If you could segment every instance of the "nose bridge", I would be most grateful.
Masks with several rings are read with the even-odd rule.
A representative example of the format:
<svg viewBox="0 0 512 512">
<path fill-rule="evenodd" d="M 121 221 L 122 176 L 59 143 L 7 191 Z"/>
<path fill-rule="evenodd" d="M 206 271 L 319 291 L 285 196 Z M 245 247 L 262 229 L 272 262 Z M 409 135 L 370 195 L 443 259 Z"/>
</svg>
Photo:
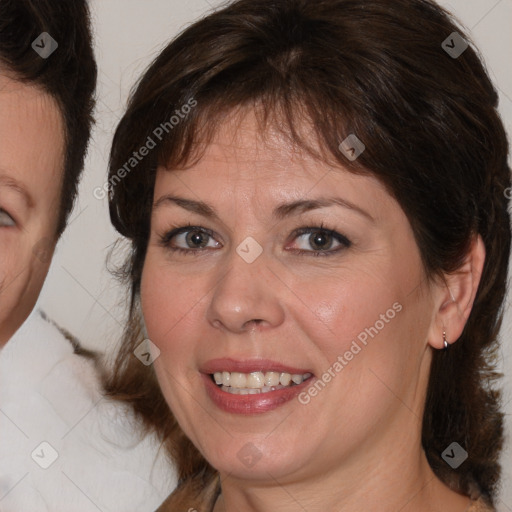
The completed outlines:
<svg viewBox="0 0 512 512">
<path fill-rule="evenodd" d="M 251 321 L 256 321 L 260 324 L 276 326 L 282 322 L 284 315 L 281 303 L 276 288 L 270 285 L 270 280 L 267 257 L 259 243 L 253 237 L 247 237 L 237 246 L 232 249 L 230 254 L 226 272 L 218 282 L 214 289 L 207 315 L 210 323 L 224 326 L 226 329 L 239 332 Z"/>
</svg>

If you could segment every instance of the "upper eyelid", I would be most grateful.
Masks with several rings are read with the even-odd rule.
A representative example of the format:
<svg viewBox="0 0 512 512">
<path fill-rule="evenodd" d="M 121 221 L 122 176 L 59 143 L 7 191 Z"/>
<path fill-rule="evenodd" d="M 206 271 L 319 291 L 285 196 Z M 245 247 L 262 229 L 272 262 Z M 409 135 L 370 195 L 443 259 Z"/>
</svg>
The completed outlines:
<svg viewBox="0 0 512 512">
<path fill-rule="evenodd" d="M 3 173 L 0 167 L 0 187 L 11 191 L 21 199 L 27 208 L 32 209 L 35 203 L 34 199 L 24 185 L 13 178 Z"/>
</svg>

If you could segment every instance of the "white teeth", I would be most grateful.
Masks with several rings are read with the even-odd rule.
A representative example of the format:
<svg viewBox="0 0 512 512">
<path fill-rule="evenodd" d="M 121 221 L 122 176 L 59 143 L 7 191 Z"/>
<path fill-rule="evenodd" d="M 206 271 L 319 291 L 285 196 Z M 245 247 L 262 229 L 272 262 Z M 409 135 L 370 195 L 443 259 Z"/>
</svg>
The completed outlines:
<svg viewBox="0 0 512 512">
<path fill-rule="evenodd" d="M 291 374 L 291 379 L 295 384 L 299 384 L 302 383 L 303 379 L 303 376 L 299 374 L 293 374 L 292 376 Z"/>
<path fill-rule="evenodd" d="M 236 372 L 232 372 L 230 378 L 230 386 L 233 387 L 239 388 L 243 388 L 247 387 L 247 378 L 246 374 Z"/>
<path fill-rule="evenodd" d="M 284 387 L 286 386 L 279 385 L 270 387 L 265 386 L 260 389 L 250 389 L 246 388 L 242 389 L 238 388 L 234 388 L 229 386 L 221 386 L 221 390 L 232 394 L 239 394 L 243 395 L 248 394 L 255 394 L 266 393 L 270 391 L 273 391 L 286 388 Z"/>
<path fill-rule="evenodd" d="M 215 372 L 213 376 L 215 383 L 220 386 L 222 390 L 234 394 L 253 394 L 264 393 L 300 384 L 305 380 L 311 377 L 311 373 L 299 374 L 292 374 L 284 372 L 263 372 L 259 371 L 246 374 L 238 372 L 230 372 L 224 371 L 222 372 Z"/>
<path fill-rule="evenodd" d="M 256 388 L 261 388 L 264 386 L 264 382 L 265 378 L 263 373 L 261 372 L 253 372 L 248 375 L 246 385 L 249 388 L 258 389 Z"/>
<path fill-rule="evenodd" d="M 265 375 L 265 386 L 276 386 L 279 384 L 279 380 L 280 376 L 279 372 L 267 372 Z"/>
<path fill-rule="evenodd" d="M 290 384 L 291 380 L 291 375 L 288 373 L 281 373 L 280 378 L 280 384 L 284 386 L 288 386 Z"/>
</svg>

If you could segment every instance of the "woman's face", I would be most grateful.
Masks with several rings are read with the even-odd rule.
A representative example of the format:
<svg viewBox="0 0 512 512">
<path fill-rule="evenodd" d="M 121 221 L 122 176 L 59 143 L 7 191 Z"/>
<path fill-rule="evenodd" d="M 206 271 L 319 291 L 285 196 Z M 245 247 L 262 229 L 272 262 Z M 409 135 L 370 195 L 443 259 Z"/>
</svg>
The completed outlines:
<svg viewBox="0 0 512 512">
<path fill-rule="evenodd" d="M 56 231 L 64 158 L 64 132 L 59 108 L 51 97 L 37 88 L 10 79 L 2 74 L 0 78 L 0 346 L 6 343 L 30 313 L 38 297 L 48 270 L 56 239 Z"/>
<path fill-rule="evenodd" d="M 386 457 L 408 443 L 419 447 L 420 420 L 431 357 L 426 345 L 433 316 L 433 301 L 410 225 L 402 209 L 374 177 L 354 175 L 340 167 L 330 167 L 301 153 L 275 132 L 269 131 L 262 140 L 253 114 L 249 113 L 241 122 L 226 121 L 200 161 L 189 169 L 171 172 L 159 167 L 156 179 L 150 238 L 142 277 L 141 300 L 148 336 L 161 352 L 153 363 L 165 398 L 186 434 L 215 468 L 236 478 L 266 481 L 277 479 L 281 484 L 335 470 L 341 465 L 356 463 L 365 477 L 376 455 Z"/>
</svg>

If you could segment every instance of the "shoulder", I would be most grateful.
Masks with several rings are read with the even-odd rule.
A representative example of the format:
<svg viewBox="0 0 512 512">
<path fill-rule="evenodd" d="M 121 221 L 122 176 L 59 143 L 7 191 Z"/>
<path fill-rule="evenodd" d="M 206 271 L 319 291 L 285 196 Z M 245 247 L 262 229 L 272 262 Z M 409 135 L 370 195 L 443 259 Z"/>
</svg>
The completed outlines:
<svg viewBox="0 0 512 512">
<path fill-rule="evenodd" d="M 35 399 L 42 398 L 48 401 L 54 408 L 53 414 L 59 415 L 65 422 L 70 420 L 77 410 L 97 398 L 101 392 L 99 375 L 93 354 L 83 349 L 77 339 L 58 326 L 41 311 L 34 311 L 7 344 L 0 354 L 0 403 L 4 406 L 21 397 Z M 25 407 L 24 413 L 30 413 L 29 409 Z"/>
</svg>

